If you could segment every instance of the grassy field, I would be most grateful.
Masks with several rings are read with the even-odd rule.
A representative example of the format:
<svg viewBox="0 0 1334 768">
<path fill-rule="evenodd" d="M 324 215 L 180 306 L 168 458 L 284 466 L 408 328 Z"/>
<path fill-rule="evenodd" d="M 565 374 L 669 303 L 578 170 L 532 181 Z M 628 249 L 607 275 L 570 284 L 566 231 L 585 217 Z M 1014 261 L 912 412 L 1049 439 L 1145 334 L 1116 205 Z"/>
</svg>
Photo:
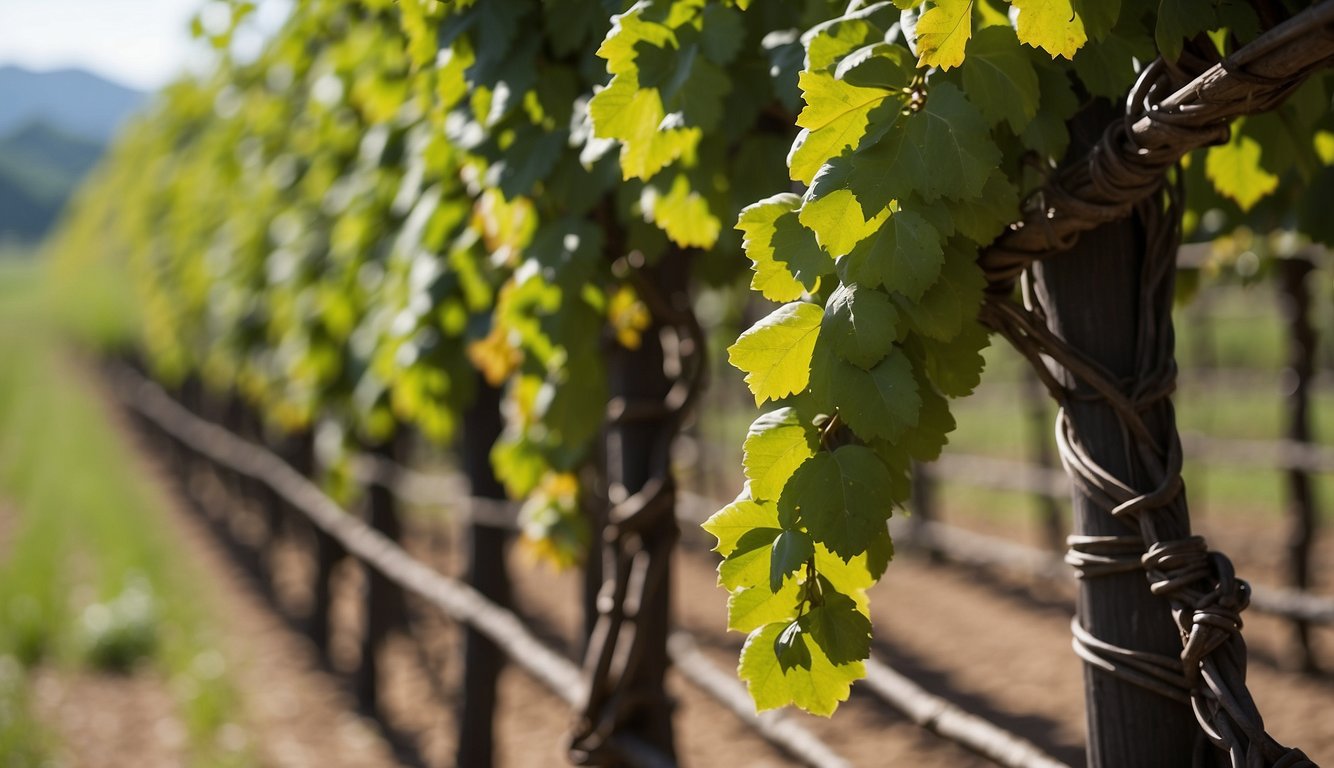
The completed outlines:
<svg viewBox="0 0 1334 768">
<path fill-rule="evenodd" d="M 50 296 L 38 261 L 11 257 L 0 261 L 0 478 L 0 519 L 7 523 L 0 537 L 0 753 L 3 766 L 43 766 L 60 751 L 53 730 L 33 721 L 26 672 L 38 666 L 72 673 L 146 670 L 170 689 L 187 734 L 191 765 L 250 765 L 248 747 L 234 739 L 238 702 L 210 629 L 218 617 L 210 611 L 209 586 L 192 572 L 164 524 L 164 500 L 139 472 L 89 380 L 87 370 L 74 363 L 54 325 Z"/>
</svg>

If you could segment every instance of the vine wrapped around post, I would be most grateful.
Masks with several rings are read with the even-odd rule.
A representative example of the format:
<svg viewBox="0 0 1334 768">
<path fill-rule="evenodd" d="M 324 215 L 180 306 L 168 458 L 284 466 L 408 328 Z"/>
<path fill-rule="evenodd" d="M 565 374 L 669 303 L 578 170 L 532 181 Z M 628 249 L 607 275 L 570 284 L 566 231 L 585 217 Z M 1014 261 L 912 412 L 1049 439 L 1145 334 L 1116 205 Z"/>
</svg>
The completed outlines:
<svg viewBox="0 0 1334 768">
<path fill-rule="evenodd" d="M 1227 754 L 1233 766 L 1314 766 L 1300 750 L 1284 747 L 1268 735 L 1245 683 L 1246 659 L 1241 616 L 1249 601 L 1249 585 L 1237 578 L 1226 555 L 1208 550 L 1203 537 L 1191 535 L 1182 478 L 1182 451 L 1171 400 L 1177 382 L 1171 312 L 1180 216 L 1173 189 L 1166 206 L 1153 197 L 1136 205 L 1137 219 L 1146 244 L 1136 270 L 1138 300 L 1127 303 L 1102 276 L 1087 273 L 1099 263 L 1070 264 L 1060 259 L 1037 263 L 1023 290 L 1027 308 L 994 294 L 984 308 L 983 319 L 1013 343 L 1036 368 L 1059 405 L 1057 440 L 1061 458 L 1075 485 L 1077 524 L 1066 559 L 1081 577 L 1080 615 L 1072 623 L 1075 650 L 1088 664 L 1092 692 L 1103 674 L 1192 707 L 1202 735 Z M 1127 600 L 1089 583 L 1143 570 L 1154 598 L 1167 601 L 1183 646 L 1179 655 L 1164 655 L 1161 647 L 1172 635 L 1153 632 L 1156 600 L 1141 600 L 1137 607 L 1138 627 L 1115 612 Z M 1197 766 L 1207 764 L 1198 748 L 1179 742 L 1174 753 L 1163 752 L 1183 729 L 1171 724 L 1188 712 L 1141 701 L 1140 735 L 1163 727 L 1162 738 L 1148 739 L 1149 757 L 1182 765 L 1194 753 Z M 1090 757 L 1095 766 L 1147 759 L 1111 722 L 1097 717 L 1099 705 L 1118 706 L 1090 695 Z M 1102 316 L 1098 309 L 1138 306 L 1138 315 Z M 1124 447 L 1114 449 L 1105 438 L 1109 431 L 1124 435 Z M 1097 297 L 1112 294 L 1113 301 L 1100 308 Z M 1114 631 L 1121 643 L 1098 634 Z M 1101 265 L 1117 263 L 1115 254 Z"/>
<path fill-rule="evenodd" d="M 634 285 L 653 317 L 636 350 L 617 349 L 610 364 L 613 397 L 609 409 L 608 477 L 610 505 L 601 537 L 604 583 L 597 600 L 598 616 L 586 651 L 585 670 L 588 686 L 571 747 L 573 761 L 589 765 L 620 765 L 646 747 L 654 760 L 674 764 L 675 750 L 671 715 L 674 708 L 662 689 L 668 665 L 667 640 L 670 630 L 670 564 L 679 534 L 675 517 L 676 483 L 671 465 L 671 448 L 685 420 L 690 416 L 703 388 L 705 339 L 691 308 L 685 271 L 680 260 L 652 267 Z"/>
</svg>

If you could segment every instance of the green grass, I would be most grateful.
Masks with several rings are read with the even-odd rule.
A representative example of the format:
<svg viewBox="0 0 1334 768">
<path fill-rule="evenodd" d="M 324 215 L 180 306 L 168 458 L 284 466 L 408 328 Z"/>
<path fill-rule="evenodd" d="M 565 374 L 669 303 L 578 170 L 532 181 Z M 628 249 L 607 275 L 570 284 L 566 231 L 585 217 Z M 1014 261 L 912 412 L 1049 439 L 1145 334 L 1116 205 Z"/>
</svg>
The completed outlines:
<svg viewBox="0 0 1334 768">
<path fill-rule="evenodd" d="M 193 765 L 245 765 L 251 756 L 225 745 L 219 735 L 238 714 L 238 699 L 225 674 L 219 674 L 215 638 L 207 583 L 184 562 L 177 543 L 165 528 L 163 501 L 139 473 L 88 379 L 88 371 L 72 362 L 55 327 L 39 262 L 13 259 L 0 264 L 0 426 L 0 503 L 10 504 L 16 522 L 0 557 L 0 658 L 28 667 L 38 663 L 122 671 L 144 663 L 159 671 L 179 701 L 179 713 L 190 735 Z M 33 742 L 13 745 L 2 742 L 24 731 L 0 726 L 0 750 L 30 749 L 43 754 L 45 738 L 34 730 Z M 23 713 L 22 681 L 4 689 L 10 711 Z"/>
<path fill-rule="evenodd" d="M 53 738 L 48 728 L 37 720 L 31 709 L 27 680 L 24 668 L 11 657 L 0 656 L 0 764 L 8 768 L 54 768 L 57 764 L 54 758 Z"/>
</svg>

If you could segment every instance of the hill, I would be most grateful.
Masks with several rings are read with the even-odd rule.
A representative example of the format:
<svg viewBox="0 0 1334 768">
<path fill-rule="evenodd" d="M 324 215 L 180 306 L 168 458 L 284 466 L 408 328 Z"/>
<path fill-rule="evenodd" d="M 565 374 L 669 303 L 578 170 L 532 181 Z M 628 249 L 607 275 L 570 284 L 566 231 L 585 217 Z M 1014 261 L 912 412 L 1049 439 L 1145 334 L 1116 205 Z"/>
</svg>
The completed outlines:
<svg viewBox="0 0 1334 768">
<path fill-rule="evenodd" d="M 29 241 L 40 239 L 54 223 L 69 196 L 81 180 L 96 164 L 104 149 L 101 143 L 70 134 L 44 122 L 36 121 L 24 125 L 9 135 L 0 136 L 0 240 L 15 239 Z"/>
<path fill-rule="evenodd" d="M 55 222 L 71 193 L 97 162 L 108 143 L 128 118 L 147 103 L 148 94 L 123 86 L 86 71 L 73 69 L 38 72 L 15 66 L 0 66 L 0 171 L 0 242 L 13 240 L 31 242 L 41 239 Z"/>
<path fill-rule="evenodd" d="M 146 103 L 148 94 L 123 86 L 84 70 L 69 69 L 35 72 L 19 66 L 0 66 L 0 123 L 0 136 L 7 135 L 29 123 L 39 120 L 55 126 L 66 132 L 102 143 L 108 142 L 126 119 Z"/>
</svg>

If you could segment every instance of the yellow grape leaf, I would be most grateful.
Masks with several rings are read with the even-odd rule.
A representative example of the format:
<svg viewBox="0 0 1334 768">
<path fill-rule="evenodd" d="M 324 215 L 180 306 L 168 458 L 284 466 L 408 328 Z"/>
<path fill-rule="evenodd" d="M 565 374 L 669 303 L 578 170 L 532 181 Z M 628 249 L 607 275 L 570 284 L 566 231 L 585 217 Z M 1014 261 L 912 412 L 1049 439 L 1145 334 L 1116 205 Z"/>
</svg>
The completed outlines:
<svg viewBox="0 0 1334 768">
<path fill-rule="evenodd" d="M 1045 50 L 1054 58 L 1058 56 L 1071 60 L 1088 39 L 1083 22 L 1073 7 L 1072 0 L 1013 0 L 1012 5 L 1018 12 L 1016 31 L 1021 42 Z"/>
<path fill-rule="evenodd" d="M 971 14 L 974 0 L 941 0 L 928 9 L 921 17 L 916 28 L 917 44 L 919 55 L 918 67 L 936 66 L 945 71 L 960 64 L 964 61 L 966 45 L 972 34 Z"/>
<path fill-rule="evenodd" d="M 780 307 L 742 334 L 728 350 L 729 361 L 733 366 L 746 373 L 745 380 L 759 405 L 770 399 L 778 399 L 804 390 L 809 383 L 811 360 L 823 315 L 822 307 L 811 303 L 795 301 Z"/>
<path fill-rule="evenodd" d="M 1219 193 L 1235 201 L 1243 211 L 1247 211 L 1263 198 L 1278 187 L 1279 178 L 1265 169 L 1261 163 L 1261 146 L 1255 139 L 1240 134 L 1239 130 L 1235 130 L 1229 143 L 1209 148 L 1205 161 L 1205 173 Z"/>
</svg>

